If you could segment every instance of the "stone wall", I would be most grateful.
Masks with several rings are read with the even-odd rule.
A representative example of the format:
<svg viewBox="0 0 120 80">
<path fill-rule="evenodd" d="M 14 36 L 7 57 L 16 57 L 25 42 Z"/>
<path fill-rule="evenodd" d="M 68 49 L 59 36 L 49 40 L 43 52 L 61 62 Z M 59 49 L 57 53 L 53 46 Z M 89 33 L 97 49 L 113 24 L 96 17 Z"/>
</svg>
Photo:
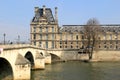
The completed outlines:
<svg viewBox="0 0 120 80">
<path fill-rule="evenodd" d="M 102 50 L 98 51 L 95 51 L 93 54 L 93 59 L 90 61 L 120 61 L 120 51 L 118 50 Z M 62 59 L 67 61 L 68 60 L 88 60 L 89 58 L 88 54 L 78 54 L 78 51 L 76 50 L 67 50 L 63 51 L 56 51 L 60 53 L 61 53 L 61 57 Z"/>
<path fill-rule="evenodd" d="M 94 52 L 93 59 L 93 61 L 120 61 L 120 51 L 118 50 L 119 51 L 115 50 L 102 50 L 100 51 Z"/>
</svg>

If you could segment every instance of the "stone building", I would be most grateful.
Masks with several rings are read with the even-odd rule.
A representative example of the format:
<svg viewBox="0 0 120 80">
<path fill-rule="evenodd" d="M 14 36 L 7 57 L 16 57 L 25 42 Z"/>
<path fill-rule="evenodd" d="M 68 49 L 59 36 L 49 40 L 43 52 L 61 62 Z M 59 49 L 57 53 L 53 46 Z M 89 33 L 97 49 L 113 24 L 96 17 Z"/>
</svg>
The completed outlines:
<svg viewBox="0 0 120 80">
<path fill-rule="evenodd" d="M 55 16 L 53 16 L 53 14 L 50 8 L 46 8 L 44 5 L 43 8 L 35 7 L 35 15 L 32 20 L 30 25 L 31 29 L 30 35 L 31 37 L 31 44 L 37 46 L 47 49 L 80 49 L 83 45 L 84 38 L 83 33 L 83 29 L 84 25 L 64 25 L 61 27 L 60 28 L 58 24 L 57 7 L 55 7 Z M 119 49 L 120 47 L 120 25 L 115 24 L 113 25 L 107 24 L 109 25 L 101 25 L 103 34 L 101 35 L 100 35 L 99 39 L 100 41 L 98 46 L 96 46 L 100 49 Z"/>
</svg>

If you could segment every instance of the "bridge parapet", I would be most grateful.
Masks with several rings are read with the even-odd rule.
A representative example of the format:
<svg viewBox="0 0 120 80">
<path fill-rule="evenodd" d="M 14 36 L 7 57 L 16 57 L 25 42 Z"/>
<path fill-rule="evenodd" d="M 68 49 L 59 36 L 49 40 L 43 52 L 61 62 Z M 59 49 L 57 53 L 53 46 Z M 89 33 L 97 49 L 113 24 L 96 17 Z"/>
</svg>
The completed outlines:
<svg viewBox="0 0 120 80">
<path fill-rule="evenodd" d="M 6 50 L 7 49 L 14 49 L 27 48 L 31 48 L 44 50 L 44 49 L 33 45 L 27 44 L 9 44 L 7 45 L 0 45 L 0 48 L 2 48 Z"/>
</svg>

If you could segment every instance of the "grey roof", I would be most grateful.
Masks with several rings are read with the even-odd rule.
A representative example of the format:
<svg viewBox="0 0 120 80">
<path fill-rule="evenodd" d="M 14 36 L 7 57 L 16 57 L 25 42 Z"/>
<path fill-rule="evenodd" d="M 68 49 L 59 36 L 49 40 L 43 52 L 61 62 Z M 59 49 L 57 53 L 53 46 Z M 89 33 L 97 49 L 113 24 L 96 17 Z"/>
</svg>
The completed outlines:
<svg viewBox="0 0 120 80">
<path fill-rule="evenodd" d="M 69 33 L 77 32 L 81 32 L 82 33 L 84 28 L 82 28 L 86 25 L 62 25 L 64 26 L 60 27 L 59 32 L 71 32 Z M 117 33 L 120 32 L 120 25 L 99 25 L 102 27 L 102 31 L 105 32 L 113 32 Z"/>
<path fill-rule="evenodd" d="M 83 30 L 83 26 L 79 25 L 62 25 L 64 26 L 60 28 L 60 32 L 67 32 L 71 33 L 76 32 L 82 32 Z"/>
<path fill-rule="evenodd" d="M 54 18 L 52 14 L 52 12 L 50 8 L 46 8 L 45 11 L 45 15 L 47 19 L 48 22 L 55 22 Z M 43 8 L 39 8 L 38 12 L 36 13 L 32 21 L 33 22 L 38 22 L 39 20 L 39 18 L 43 16 Z"/>
<path fill-rule="evenodd" d="M 30 64 L 29 60 L 28 60 L 25 58 L 20 54 L 19 53 L 16 59 L 15 65 L 21 65 Z"/>
</svg>

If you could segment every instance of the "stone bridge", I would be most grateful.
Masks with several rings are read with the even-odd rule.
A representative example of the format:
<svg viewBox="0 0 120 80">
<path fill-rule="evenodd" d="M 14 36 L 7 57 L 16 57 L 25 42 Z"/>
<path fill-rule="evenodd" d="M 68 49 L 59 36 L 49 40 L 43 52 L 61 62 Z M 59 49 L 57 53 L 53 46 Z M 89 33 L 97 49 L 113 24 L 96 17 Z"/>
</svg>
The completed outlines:
<svg viewBox="0 0 120 80">
<path fill-rule="evenodd" d="M 27 44 L 20 44 L 14 45 L 16 44 L 12 44 L 10 45 L 0 45 L 0 77 L 4 78 L 5 77 L 8 75 L 13 74 L 11 75 L 13 79 L 30 79 L 31 74 L 29 73 L 31 73 L 31 69 L 43 69 L 45 68 L 45 64 L 50 64 L 51 62 L 58 61 L 75 60 L 77 58 L 77 54 L 76 53 L 78 52 L 71 50 L 66 50 L 50 49 L 46 49 L 48 50 L 34 46 Z M 5 73 L 6 71 L 6 75 Z"/>
<path fill-rule="evenodd" d="M 17 79 L 30 79 L 31 75 L 31 69 L 45 69 L 45 64 L 51 64 L 51 62 L 58 61 L 76 60 L 84 60 L 88 59 L 88 55 L 86 54 L 79 54 L 78 51 L 79 50 L 69 49 L 64 50 L 60 49 L 45 49 L 34 46 L 28 44 L 24 44 L 24 45 L 19 44 L 15 45 L 14 44 L 10 45 L 0 45 L 0 80 L 2 77 L 2 79 L 6 78 L 6 76 L 10 75 L 14 80 Z M 94 52 L 92 61 L 120 61 L 120 50 L 99 50 L 101 51 Z"/>
<path fill-rule="evenodd" d="M 31 69 L 44 69 L 45 67 L 45 63 L 51 63 L 51 55 L 47 53 L 44 49 L 29 45 L 22 45 L 18 44 L 20 45 L 0 45 L 0 77 L 4 78 L 5 77 L 10 74 L 12 74 L 11 77 L 12 75 L 13 79 L 30 79 L 30 74 Z"/>
</svg>

